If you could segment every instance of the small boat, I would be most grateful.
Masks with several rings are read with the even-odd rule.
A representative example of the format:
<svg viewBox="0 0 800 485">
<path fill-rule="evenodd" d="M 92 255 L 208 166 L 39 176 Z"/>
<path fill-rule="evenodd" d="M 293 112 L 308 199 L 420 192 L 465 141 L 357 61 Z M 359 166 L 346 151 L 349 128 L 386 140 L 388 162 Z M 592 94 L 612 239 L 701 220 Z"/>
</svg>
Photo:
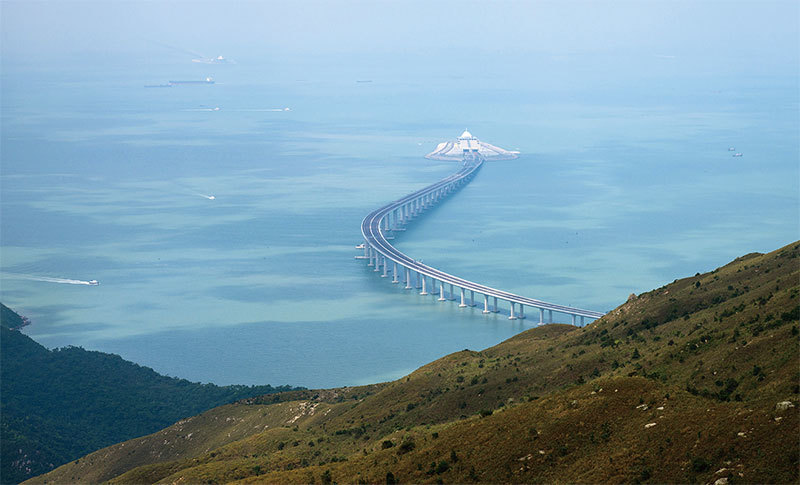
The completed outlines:
<svg viewBox="0 0 800 485">
<path fill-rule="evenodd" d="M 96 286 L 100 284 L 99 283 L 97 280 L 89 280 L 88 283 L 90 285 Z"/>
<path fill-rule="evenodd" d="M 360 244 L 355 246 L 355 249 L 363 249 L 365 248 L 365 244 L 363 243 Z"/>
<path fill-rule="evenodd" d="M 732 146 L 728 148 L 728 151 L 735 151 L 735 147 L 732 147 Z"/>
<path fill-rule="evenodd" d="M 741 157 L 744 155 L 740 152 L 738 152 L 732 155 L 734 157 Z"/>
</svg>

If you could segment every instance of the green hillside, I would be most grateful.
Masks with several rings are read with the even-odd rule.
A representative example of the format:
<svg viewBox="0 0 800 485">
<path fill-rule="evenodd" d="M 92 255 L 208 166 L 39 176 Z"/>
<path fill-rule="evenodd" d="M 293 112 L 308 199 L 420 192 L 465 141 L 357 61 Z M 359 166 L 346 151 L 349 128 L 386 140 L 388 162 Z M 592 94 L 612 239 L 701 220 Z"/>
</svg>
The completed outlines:
<svg viewBox="0 0 800 485">
<path fill-rule="evenodd" d="M 307 483 L 632 482 L 699 482 L 798 483 L 800 372 L 798 318 L 800 314 L 800 244 L 794 243 L 767 255 L 750 254 L 707 274 L 685 278 L 636 297 L 585 328 L 551 324 L 526 331 L 494 347 L 479 352 L 466 350 L 444 357 L 397 381 L 365 387 L 293 392 L 242 400 L 175 424 L 155 434 L 121 443 L 81 458 L 31 482 L 194 483 L 256 482 Z"/>
<path fill-rule="evenodd" d="M 22 325 L 24 319 L 3 304 L 0 313 L 0 410 L 0 478 L 3 484 L 17 482 L 48 471 L 66 462 L 113 443 L 154 432 L 180 419 L 229 402 L 248 397 L 286 390 L 290 387 L 253 386 L 219 386 L 196 383 L 160 375 L 151 369 L 123 360 L 120 356 L 70 347 L 50 351 L 20 332 L 11 329 Z"/>
</svg>

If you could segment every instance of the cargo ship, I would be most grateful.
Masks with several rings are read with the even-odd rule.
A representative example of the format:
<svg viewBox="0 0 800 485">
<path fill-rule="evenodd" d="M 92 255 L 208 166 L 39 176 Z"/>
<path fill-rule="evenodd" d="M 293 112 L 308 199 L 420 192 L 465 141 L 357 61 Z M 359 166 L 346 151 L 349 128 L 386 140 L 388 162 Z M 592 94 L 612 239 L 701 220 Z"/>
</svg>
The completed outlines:
<svg viewBox="0 0 800 485">
<path fill-rule="evenodd" d="M 210 77 L 208 77 L 203 80 L 172 80 L 168 81 L 170 85 L 174 85 L 195 84 L 213 84 L 216 82 Z"/>
</svg>

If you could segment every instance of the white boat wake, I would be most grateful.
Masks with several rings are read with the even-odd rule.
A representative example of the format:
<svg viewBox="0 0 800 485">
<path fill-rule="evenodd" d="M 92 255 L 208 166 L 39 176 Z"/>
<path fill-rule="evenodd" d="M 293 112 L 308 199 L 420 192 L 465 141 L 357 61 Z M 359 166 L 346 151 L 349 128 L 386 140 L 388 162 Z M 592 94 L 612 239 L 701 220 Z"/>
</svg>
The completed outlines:
<svg viewBox="0 0 800 485">
<path fill-rule="evenodd" d="M 88 281 L 72 279 L 48 277 L 14 273 L 2 272 L 1 274 L 8 277 L 28 280 L 64 284 L 96 286 L 100 283 L 96 280 L 88 280 Z"/>
</svg>

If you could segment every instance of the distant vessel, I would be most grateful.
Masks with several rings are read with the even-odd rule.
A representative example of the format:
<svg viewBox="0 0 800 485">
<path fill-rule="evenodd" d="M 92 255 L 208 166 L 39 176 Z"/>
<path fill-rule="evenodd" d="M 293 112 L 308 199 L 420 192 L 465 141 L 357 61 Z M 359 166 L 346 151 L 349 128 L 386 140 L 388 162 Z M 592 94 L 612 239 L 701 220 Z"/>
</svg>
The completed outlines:
<svg viewBox="0 0 800 485">
<path fill-rule="evenodd" d="M 88 283 L 90 285 L 96 286 L 100 284 L 99 283 L 97 280 L 89 280 Z"/>
<path fill-rule="evenodd" d="M 171 85 L 198 84 L 216 84 L 212 77 L 206 77 L 205 80 L 170 80 L 169 83 Z"/>
<path fill-rule="evenodd" d="M 738 152 L 734 154 L 733 153 L 733 157 L 742 157 L 743 155 L 742 153 Z"/>
<path fill-rule="evenodd" d="M 732 146 L 728 148 L 728 151 L 735 151 L 735 147 Z"/>
<path fill-rule="evenodd" d="M 155 85 L 146 85 L 143 87 L 148 88 L 171 88 L 172 86 L 172 84 L 157 84 Z"/>
<path fill-rule="evenodd" d="M 192 62 L 196 63 L 211 64 L 222 64 L 233 63 L 233 61 L 227 59 L 220 55 L 220 56 L 209 58 L 202 58 L 192 59 Z"/>
</svg>

